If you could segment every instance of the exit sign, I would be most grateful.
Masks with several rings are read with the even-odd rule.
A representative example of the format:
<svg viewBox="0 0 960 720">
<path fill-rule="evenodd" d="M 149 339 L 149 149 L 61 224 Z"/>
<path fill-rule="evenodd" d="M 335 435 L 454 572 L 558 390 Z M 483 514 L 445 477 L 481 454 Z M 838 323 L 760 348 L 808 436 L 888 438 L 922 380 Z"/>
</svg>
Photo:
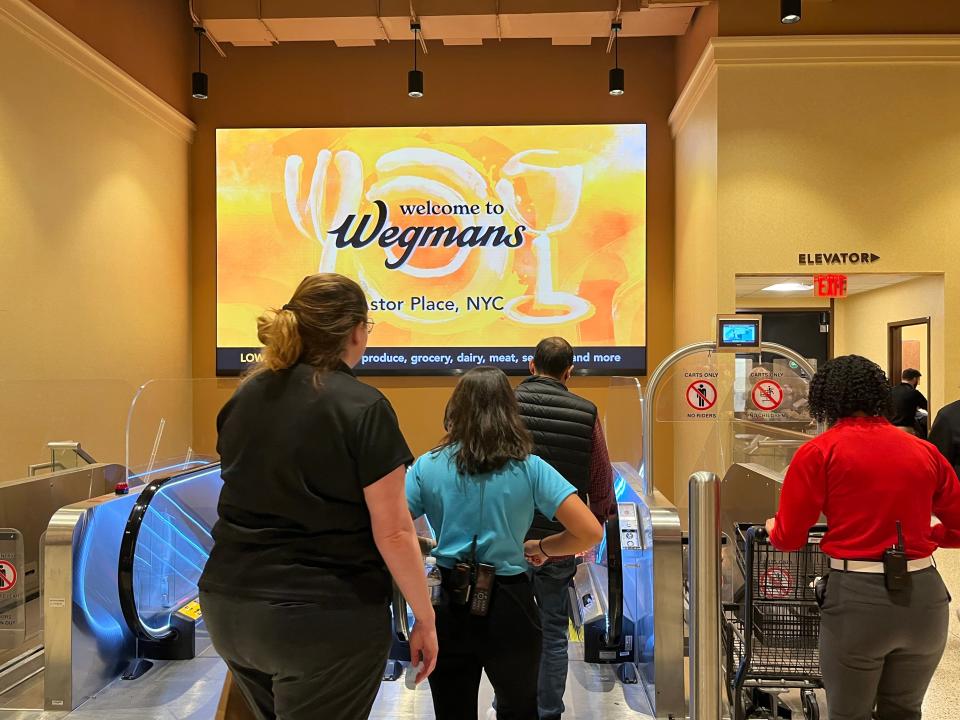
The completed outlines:
<svg viewBox="0 0 960 720">
<path fill-rule="evenodd" d="M 814 292 L 815 296 L 825 298 L 844 298 L 847 294 L 848 279 L 846 275 L 832 274 L 814 275 Z"/>
</svg>

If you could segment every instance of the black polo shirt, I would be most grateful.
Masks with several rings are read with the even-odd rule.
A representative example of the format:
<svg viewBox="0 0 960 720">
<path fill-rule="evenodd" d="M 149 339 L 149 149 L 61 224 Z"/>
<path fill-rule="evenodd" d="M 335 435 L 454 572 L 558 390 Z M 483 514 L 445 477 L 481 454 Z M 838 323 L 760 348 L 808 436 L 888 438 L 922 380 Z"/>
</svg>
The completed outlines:
<svg viewBox="0 0 960 720">
<path fill-rule="evenodd" d="M 344 601 L 383 602 L 390 594 L 390 577 L 375 544 L 362 489 L 413 460 L 391 405 L 379 391 L 358 381 L 346 365 L 322 376 L 319 388 L 315 383 L 313 367 L 302 363 L 286 371 L 261 373 L 242 385 L 217 416 L 218 444 L 224 483 L 218 506 L 219 519 L 213 530 L 214 546 L 200 582 L 201 590 L 271 600 L 332 601 L 341 606 Z"/>
</svg>

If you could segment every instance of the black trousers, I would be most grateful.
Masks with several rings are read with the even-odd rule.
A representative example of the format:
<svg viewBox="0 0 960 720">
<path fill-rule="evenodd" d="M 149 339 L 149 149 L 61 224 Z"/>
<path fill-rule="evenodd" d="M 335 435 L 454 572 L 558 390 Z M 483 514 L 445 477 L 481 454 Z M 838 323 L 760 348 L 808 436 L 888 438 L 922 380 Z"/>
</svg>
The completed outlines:
<svg viewBox="0 0 960 720">
<path fill-rule="evenodd" d="M 216 649 L 231 670 L 235 682 L 259 720 L 361 720 L 368 717 L 379 688 L 390 645 L 390 616 L 387 604 L 363 605 L 344 603 L 346 607 L 336 608 L 301 602 L 276 602 L 235 597 L 216 593 L 201 593 L 200 599 L 206 625 Z"/>
<path fill-rule="evenodd" d="M 531 583 L 525 574 L 498 578 L 492 597 L 490 610 L 486 618 L 470 615 L 469 606 L 451 605 L 446 599 L 437 609 L 437 623 L 439 650 L 437 666 L 429 680 L 437 720 L 475 720 L 478 716 L 478 696 L 481 674 L 485 671 L 495 691 L 498 720 L 538 720 L 537 692 L 542 636 L 538 612 Z"/>
<path fill-rule="evenodd" d="M 821 618 L 820 641 L 821 666 L 831 720 L 871 720 L 875 702 L 879 720 L 920 720 L 923 698 L 944 651 L 948 631 L 949 595 L 937 569 L 931 568 L 910 574 L 911 586 L 905 590 L 887 591 L 882 575 L 832 571 L 829 575 Z"/>
</svg>

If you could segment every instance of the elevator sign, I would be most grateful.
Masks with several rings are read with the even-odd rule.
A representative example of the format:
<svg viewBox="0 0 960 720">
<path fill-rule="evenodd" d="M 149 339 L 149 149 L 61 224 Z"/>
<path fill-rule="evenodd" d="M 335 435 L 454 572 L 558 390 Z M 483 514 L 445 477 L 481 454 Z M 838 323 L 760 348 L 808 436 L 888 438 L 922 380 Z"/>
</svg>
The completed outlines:
<svg viewBox="0 0 960 720">
<path fill-rule="evenodd" d="M 814 293 L 816 297 L 827 298 L 843 298 L 847 296 L 848 278 L 846 275 L 836 274 L 822 274 L 814 276 Z"/>
</svg>

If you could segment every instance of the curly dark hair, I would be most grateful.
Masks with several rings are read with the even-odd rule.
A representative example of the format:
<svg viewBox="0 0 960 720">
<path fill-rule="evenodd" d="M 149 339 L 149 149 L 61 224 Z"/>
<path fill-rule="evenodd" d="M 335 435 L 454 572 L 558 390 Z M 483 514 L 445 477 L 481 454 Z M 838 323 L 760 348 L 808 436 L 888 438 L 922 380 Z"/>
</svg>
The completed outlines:
<svg viewBox="0 0 960 720">
<path fill-rule="evenodd" d="M 891 386 L 885 373 L 877 364 L 866 358 L 855 355 L 847 355 L 828 361 L 814 376 L 809 387 L 809 401 L 810 413 L 815 419 L 833 424 L 842 419 L 862 413 L 868 416 L 883 416 L 889 414 Z"/>
</svg>

